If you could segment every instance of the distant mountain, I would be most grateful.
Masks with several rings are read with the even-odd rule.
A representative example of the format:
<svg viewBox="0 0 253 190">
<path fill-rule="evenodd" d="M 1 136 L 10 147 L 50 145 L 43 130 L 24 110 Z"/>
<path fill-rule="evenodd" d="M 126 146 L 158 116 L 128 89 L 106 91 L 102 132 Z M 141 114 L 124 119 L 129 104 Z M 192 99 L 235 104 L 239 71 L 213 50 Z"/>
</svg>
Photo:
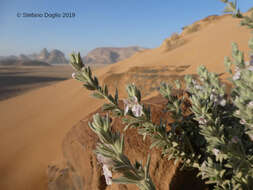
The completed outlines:
<svg viewBox="0 0 253 190">
<path fill-rule="evenodd" d="M 46 62 L 50 64 L 67 64 L 68 62 L 66 58 L 65 57 L 64 53 L 59 50 L 55 49 L 50 52 L 45 48 L 37 55 L 34 55 L 33 53 L 32 57 L 35 57 L 36 60 L 38 60 Z"/>
<path fill-rule="evenodd" d="M 110 64 L 115 63 L 124 59 L 131 57 L 136 52 L 145 50 L 145 48 L 142 48 L 137 46 L 133 46 L 133 47 L 120 48 L 106 47 L 97 48 L 91 51 L 85 56 L 83 58 L 85 64 Z"/>
<path fill-rule="evenodd" d="M 23 56 L 21 60 L 20 57 L 16 58 L 6 57 L 8 58 L 1 58 L 0 61 L 0 65 L 5 66 L 49 66 L 51 65 L 47 63 L 42 61 L 26 59 L 22 59 L 24 58 Z"/>
<path fill-rule="evenodd" d="M 18 56 L 12 56 L 14 55 L 8 56 L 0 56 L 0 65 L 24 65 L 29 66 L 43 66 L 41 65 L 47 66 L 51 64 L 67 64 L 68 62 L 66 58 L 65 57 L 64 53 L 59 50 L 55 49 L 50 52 L 45 48 L 38 54 L 36 54 L 36 53 L 28 55 L 22 54 Z"/>
<path fill-rule="evenodd" d="M 30 57 L 23 54 L 19 55 L 21 56 L 13 56 L 15 55 L 7 56 L 1 56 L 0 59 L 0 65 L 5 66 L 49 66 L 51 65 L 46 62 L 41 61 L 37 60 L 33 60 L 29 58 Z"/>
<path fill-rule="evenodd" d="M 31 60 L 29 57 L 23 54 L 22 54 L 16 59 L 19 59 L 21 61 L 27 61 Z"/>
<path fill-rule="evenodd" d="M 14 60 L 18 59 L 18 57 L 13 55 L 9 55 L 11 56 L 0 56 L 0 61 L 3 60 Z"/>
<path fill-rule="evenodd" d="M 50 54 L 46 48 L 43 48 L 39 55 L 36 56 L 36 54 L 33 54 L 32 56 L 40 60 L 47 60 L 50 55 Z"/>
<path fill-rule="evenodd" d="M 23 61 L 19 61 L 18 64 L 18 65 L 25 66 L 51 66 L 51 65 L 45 62 L 36 60 L 27 60 L 25 61 L 24 59 Z"/>
<path fill-rule="evenodd" d="M 64 53 L 56 49 L 54 50 L 52 50 L 48 57 L 47 62 L 51 64 L 67 64 L 68 62 L 66 58 L 65 57 Z"/>
<path fill-rule="evenodd" d="M 64 64 L 68 64 L 68 60 L 65 57 L 64 53 L 57 49 L 55 49 L 51 51 L 49 51 L 45 48 L 43 48 L 39 53 L 35 53 L 28 55 L 22 54 L 18 56 L 0 56 L 0 65 L 35 65 L 33 66 L 39 65 Z M 97 48 L 91 51 L 84 57 L 83 58 L 85 64 L 112 64 L 130 57 L 137 52 L 145 50 L 145 48 L 143 48 L 136 46 L 132 46 L 134 47 L 117 48 L 111 47 L 103 47 Z"/>
</svg>

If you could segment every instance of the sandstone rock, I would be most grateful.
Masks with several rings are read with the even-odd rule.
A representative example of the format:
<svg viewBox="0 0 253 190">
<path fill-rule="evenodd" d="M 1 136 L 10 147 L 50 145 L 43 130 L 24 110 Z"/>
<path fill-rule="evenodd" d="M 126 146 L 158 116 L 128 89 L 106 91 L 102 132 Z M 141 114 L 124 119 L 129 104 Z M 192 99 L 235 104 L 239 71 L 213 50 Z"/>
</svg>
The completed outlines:
<svg viewBox="0 0 253 190">
<path fill-rule="evenodd" d="M 64 53 L 59 50 L 55 49 L 51 51 L 47 59 L 45 60 L 50 64 L 67 64 L 68 62 L 65 57 Z"/>
<path fill-rule="evenodd" d="M 96 48 L 88 53 L 83 59 L 85 64 L 110 64 L 115 63 L 122 60 L 127 58 L 131 56 L 138 51 L 141 51 L 145 49 L 143 48 L 135 46 L 134 47 L 118 48 L 106 47 Z"/>
</svg>

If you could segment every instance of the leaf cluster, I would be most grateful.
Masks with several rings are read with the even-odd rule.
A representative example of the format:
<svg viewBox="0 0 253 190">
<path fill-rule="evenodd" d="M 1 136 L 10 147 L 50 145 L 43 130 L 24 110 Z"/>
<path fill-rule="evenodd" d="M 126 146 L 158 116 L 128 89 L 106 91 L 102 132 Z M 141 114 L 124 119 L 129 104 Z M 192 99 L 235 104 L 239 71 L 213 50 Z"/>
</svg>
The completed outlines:
<svg viewBox="0 0 253 190">
<path fill-rule="evenodd" d="M 239 7 L 238 9 L 238 5 L 237 0 L 231 1 L 225 0 L 221 0 L 222 2 L 226 4 L 226 6 L 224 10 L 225 13 L 232 13 L 233 16 L 238 18 L 242 18 L 243 17 L 241 13 Z"/>
<path fill-rule="evenodd" d="M 124 184 L 134 184 L 138 186 L 142 190 L 155 190 L 155 187 L 150 177 L 149 172 L 150 160 L 150 156 L 148 156 L 147 162 L 144 168 L 141 163 L 137 161 L 133 165 L 128 158 L 124 153 L 124 137 L 119 135 L 121 134 L 117 132 L 113 133 L 111 128 L 110 119 L 107 114 L 107 117 L 102 117 L 98 114 L 93 116 L 93 122 L 89 124 L 90 128 L 94 131 L 99 138 L 100 141 L 97 146 L 95 152 L 97 154 L 99 154 L 108 159 L 112 160 L 112 170 L 123 175 L 118 178 L 111 180 L 115 183 Z"/>
</svg>

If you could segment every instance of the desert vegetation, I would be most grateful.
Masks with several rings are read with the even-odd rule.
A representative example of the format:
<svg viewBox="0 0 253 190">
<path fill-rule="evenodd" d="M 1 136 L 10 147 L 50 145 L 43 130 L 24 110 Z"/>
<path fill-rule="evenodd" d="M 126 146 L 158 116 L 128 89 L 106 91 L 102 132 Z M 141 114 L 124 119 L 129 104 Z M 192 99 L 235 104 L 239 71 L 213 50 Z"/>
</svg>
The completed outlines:
<svg viewBox="0 0 253 190">
<path fill-rule="evenodd" d="M 226 6 L 224 10 L 225 13 L 232 13 L 233 16 L 238 18 L 242 18 L 243 17 L 240 11 L 237 0 L 232 1 L 226 0 L 220 0 L 226 4 Z"/>
<path fill-rule="evenodd" d="M 193 25 L 187 27 L 186 32 L 189 33 L 187 34 L 196 32 L 200 29 L 200 25 L 198 23 L 194 23 Z"/>
<path fill-rule="evenodd" d="M 252 7 L 247 11 L 249 12 L 253 11 L 253 7 Z"/>
<path fill-rule="evenodd" d="M 102 110 L 108 112 L 106 117 L 95 114 L 93 117 L 93 121 L 89 123 L 89 127 L 93 130 L 98 137 L 99 141 L 95 150 L 98 160 L 102 165 L 107 186 L 113 183 L 126 184 L 135 184 L 140 190 L 148 190 L 155 189 L 155 185 L 151 179 L 149 169 L 151 156 L 147 156 L 147 160 L 145 166 L 139 160 L 132 164 L 127 155 L 124 154 L 124 135 L 112 130 L 111 117 L 119 117 L 125 125 L 124 131 L 136 127 L 138 134 L 142 135 L 144 141 L 148 138 L 151 140 L 150 149 L 157 148 L 162 151 L 162 156 L 167 157 L 168 160 L 173 160 L 175 164 L 180 163 L 182 169 L 197 169 L 199 177 L 207 184 L 209 189 L 222 189 L 226 190 L 233 189 L 253 189 L 253 72 L 253 59 L 252 54 L 249 61 L 245 61 L 244 54 L 239 49 L 237 44 L 233 43 L 232 48 L 232 59 L 227 57 L 224 60 L 228 72 L 231 76 L 229 80 L 233 86 L 229 93 L 226 93 L 226 85 L 220 81 L 218 74 L 210 72 L 203 66 L 198 67 L 198 77 L 186 75 L 182 81 L 177 80 L 173 83 L 161 83 L 159 89 L 160 93 L 168 101 L 165 110 L 174 120 L 169 122 L 165 120 L 161 119 L 160 124 L 153 123 L 151 119 L 152 114 L 149 106 L 142 103 L 142 95 L 140 89 L 134 84 L 127 85 L 126 90 L 128 95 L 128 99 L 123 99 L 124 107 L 119 105 L 119 99 L 118 90 L 116 89 L 114 95 L 110 94 L 107 85 L 101 86 L 99 81 L 96 76 L 93 76 L 91 69 L 83 64 L 80 54 L 72 55 L 71 63 L 75 70 L 72 77 L 82 82 L 85 88 L 93 92 L 93 97 L 109 101 L 102 106 Z M 242 17 L 236 3 L 224 1 L 227 5 L 224 12 L 231 12 L 236 17 Z M 253 38 L 249 42 L 250 53 L 253 53 Z M 122 175 L 117 178 L 113 178 L 113 172 Z M 244 24 L 250 27 L 252 21 L 250 17 L 250 20 Z M 155 73 L 158 71 L 152 70 L 147 70 L 148 73 Z M 235 68 L 233 72 L 231 68 Z"/>
<path fill-rule="evenodd" d="M 243 20 L 242 20 L 240 24 L 243 26 L 248 26 L 248 28 L 253 28 L 253 13 L 252 11 L 250 16 L 245 16 Z"/>
<path fill-rule="evenodd" d="M 165 48 L 165 51 L 169 51 L 179 47 L 185 44 L 186 42 L 186 40 L 181 37 L 178 33 L 173 33 L 169 38 L 165 39 L 163 43 L 163 47 Z"/>
</svg>

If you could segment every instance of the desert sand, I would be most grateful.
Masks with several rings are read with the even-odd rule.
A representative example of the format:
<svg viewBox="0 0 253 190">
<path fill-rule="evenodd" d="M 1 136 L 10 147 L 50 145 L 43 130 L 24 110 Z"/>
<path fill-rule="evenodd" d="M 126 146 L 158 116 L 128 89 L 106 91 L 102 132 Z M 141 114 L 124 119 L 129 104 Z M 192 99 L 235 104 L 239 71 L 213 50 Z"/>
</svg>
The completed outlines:
<svg viewBox="0 0 253 190">
<path fill-rule="evenodd" d="M 0 149 L 1 153 L 0 164 L 0 189 L 10 190 L 17 189 L 23 190 L 46 189 L 47 185 L 46 169 L 49 163 L 53 161 L 61 158 L 61 146 L 62 140 L 67 131 L 81 119 L 102 105 L 103 100 L 97 100 L 90 97 L 90 92 L 84 89 L 78 81 L 71 79 L 66 81 L 60 82 L 49 86 L 34 90 L 8 100 L 0 101 Z M 166 43 L 157 48 L 137 53 L 133 56 L 127 59 L 104 68 L 97 69 L 95 73 L 98 77 L 106 82 L 113 90 L 116 86 L 119 88 L 120 98 L 124 97 L 124 87 L 127 81 L 135 82 L 137 86 L 145 83 L 146 87 L 148 84 L 157 85 L 160 81 L 159 77 L 166 81 L 170 80 L 172 76 L 179 77 L 188 74 L 195 74 L 198 66 L 202 64 L 206 66 L 210 71 L 221 73 L 225 72 L 225 68 L 223 62 L 225 56 L 231 55 L 231 42 L 238 42 L 240 49 L 244 51 L 247 59 L 248 45 L 248 41 L 251 35 L 249 29 L 239 26 L 239 20 L 235 19 L 230 16 L 223 16 L 222 18 L 200 23 L 201 27 L 197 31 L 190 33 L 185 32 L 179 37 L 185 40 L 184 44 L 166 52 Z M 155 89 L 144 88 L 146 98 L 156 94 Z M 137 74 L 139 78 L 132 78 Z M 224 78 L 228 76 L 223 75 Z"/>
</svg>

